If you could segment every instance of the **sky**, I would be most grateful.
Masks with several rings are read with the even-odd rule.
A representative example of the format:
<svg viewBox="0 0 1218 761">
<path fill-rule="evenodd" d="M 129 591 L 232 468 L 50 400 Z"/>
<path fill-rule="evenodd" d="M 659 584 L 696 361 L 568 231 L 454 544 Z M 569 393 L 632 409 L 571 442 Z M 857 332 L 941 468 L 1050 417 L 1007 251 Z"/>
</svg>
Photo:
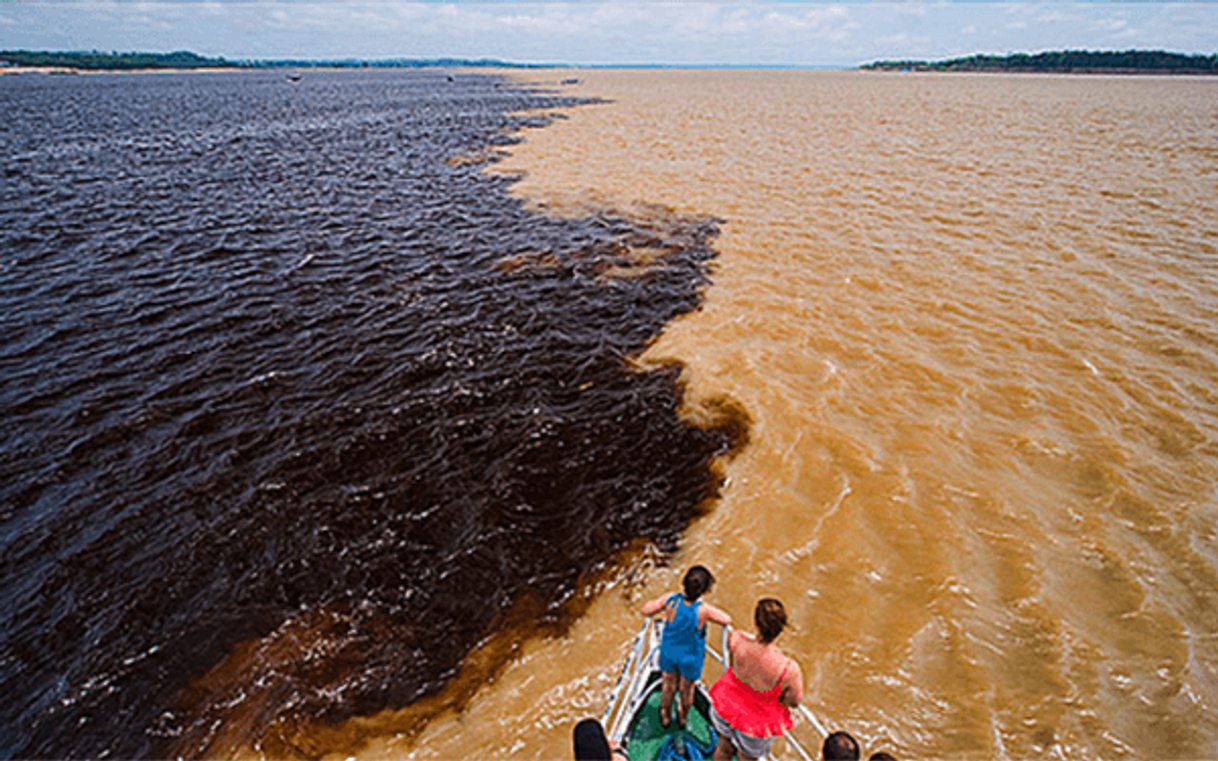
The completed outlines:
<svg viewBox="0 0 1218 761">
<path fill-rule="evenodd" d="M 395 0 L 241 0 L 120 2 L 116 0 L 0 2 L 0 49 L 168 52 L 183 50 L 235 60 L 275 58 L 491 58 L 509 62 L 611 65 L 851 67 L 878 60 L 939 60 L 979 53 L 1000 54 L 1070 49 L 1101 50 L 1144 49 L 1207 55 L 1218 53 L 1218 2 L 1025 2 L 936 0 L 932 2 L 801 1 L 599 2 L 399 2 Z"/>
</svg>

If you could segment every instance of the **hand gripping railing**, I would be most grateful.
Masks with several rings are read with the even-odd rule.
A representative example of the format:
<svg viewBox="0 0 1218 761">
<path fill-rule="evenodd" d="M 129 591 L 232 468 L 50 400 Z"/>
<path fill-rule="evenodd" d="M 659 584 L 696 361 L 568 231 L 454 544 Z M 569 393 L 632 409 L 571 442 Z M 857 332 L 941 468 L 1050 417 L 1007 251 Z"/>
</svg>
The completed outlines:
<svg viewBox="0 0 1218 761">
<path fill-rule="evenodd" d="M 642 688 L 649 674 L 658 667 L 658 651 L 664 623 L 662 619 L 648 620 L 644 622 L 632 642 L 625 661 L 610 695 L 607 707 L 602 717 L 602 723 L 609 738 L 620 742 L 629 728 L 629 723 L 639 704 L 646 696 Z M 732 627 L 723 627 L 719 649 L 708 643 L 707 651 L 720 665 L 722 671 L 726 672 L 730 665 L 729 637 Z M 828 734 L 826 728 L 808 708 L 801 704 L 795 708 L 796 713 L 822 737 Z M 814 756 L 808 752 L 790 732 L 783 736 L 803 761 L 814 761 Z"/>
</svg>

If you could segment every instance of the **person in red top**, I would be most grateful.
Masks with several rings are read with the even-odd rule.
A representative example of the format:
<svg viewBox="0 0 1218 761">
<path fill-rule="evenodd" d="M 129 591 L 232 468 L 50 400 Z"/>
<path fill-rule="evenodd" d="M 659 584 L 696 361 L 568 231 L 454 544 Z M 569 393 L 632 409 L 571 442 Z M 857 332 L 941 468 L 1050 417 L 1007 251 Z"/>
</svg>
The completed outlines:
<svg viewBox="0 0 1218 761">
<path fill-rule="evenodd" d="M 744 761 L 752 761 L 768 754 L 773 738 L 785 734 L 794 724 L 789 710 L 798 705 L 803 696 L 803 680 L 799 665 L 781 651 L 773 642 L 787 625 L 786 611 L 781 602 L 772 598 L 762 598 L 756 605 L 754 615 L 756 634 L 732 632 L 728 644 L 731 666 L 711 688 L 712 722 L 719 737 L 714 756 L 715 761 L 729 761 L 734 754 Z"/>
</svg>

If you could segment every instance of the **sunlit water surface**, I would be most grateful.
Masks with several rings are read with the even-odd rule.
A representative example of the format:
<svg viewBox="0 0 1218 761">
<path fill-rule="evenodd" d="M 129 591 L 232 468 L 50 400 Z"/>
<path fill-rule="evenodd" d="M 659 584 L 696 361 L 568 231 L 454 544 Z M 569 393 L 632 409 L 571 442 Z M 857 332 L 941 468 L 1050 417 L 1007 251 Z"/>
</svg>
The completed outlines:
<svg viewBox="0 0 1218 761">
<path fill-rule="evenodd" d="M 808 706 L 827 722 L 901 758 L 1218 758 L 1218 82 L 1211 79 L 867 74 L 839 72 L 591 71 L 575 91 L 612 101 L 567 111 L 570 119 L 534 132 L 496 169 L 527 173 L 513 191 L 553 214 L 647 203 L 723 220 L 705 307 L 669 326 L 644 359 L 685 363 L 689 414 L 722 395 L 739 402 L 753 421 L 747 448 L 725 468 L 729 483 L 711 515 L 695 522 L 671 566 L 656 568 L 647 554 L 630 557 L 568 634 L 527 645 L 497 681 L 477 691 L 468 707 L 412 735 L 387 714 L 354 730 L 369 756 L 397 750 L 417 759 L 486 756 L 564 758 L 575 720 L 601 711 L 644 599 L 677 585 L 684 566 L 706 562 L 720 578 L 711 599 L 745 622 L 758 595 L 783 598 L 796 624 L 779 642 L 804 665 Z"/>
<path fill-rule="evenodd" d="M 633 360 L 673 317 L 696 308 L 705 285 L 714 221 L 655 210 L 631 219 L 605 212 L 570 220 L 530 212 L 507 192 L 510 180 L 482 172 L 520 127 L 546 123 L 524 111 L 577 105 L 570 96 L 525 91 L 494 75 L 432 71 L 309 72 L 297 81 L 273 71 L 213 74 L 0 77 L 0 406 L 5 428 L 0 461 L 0 758 L 209 757 L 251 748 L 279 758 L 318 754 L 304 728 L 402 706 L 477 679 L 452 679 L 464 663 L 485 661 L 491 674 L 525 633 L 561 632 L 584 604 L 580 585 L 630 545 L 672 552 L 682 531 L 720 486 L 709 464 L 743 438 L 743 417 L 725 405 L 714 430 L 698 429 L 677 417 L 680 393 L 674 368 L 645 373 Z M 495 631 L 509 647 L 497 657 L 465 657 Z"/>
<path fill-rule="evenodd" d="M 198 80 L 113 92 L 43 79 L 46 112 L 20 110 L 30 93 L 1 81 L 9 120 L 5 140 L 5 418 L 3 542 L 5 694 L 5 747 L 17 755 L 133 754 L 567 758 L 574 721 L 602 711 L 643 600 L 675 586 L 690 562 L 708 563 L 720 580 L 710 599 L 745 623 L 758 595 L 783 598 L 796 626 L 779 641 L 805 668 L 808 706 L 827 723 L 904 758 L 1212 758 L 1218 756 L 1218 330 L 1218 81 L 1192 79 L 769 72 L 585 71 L 519 77 L 594 104 L 503 91 L 494 79 L 327 74 L 294 90 L 280 79 Z M 487 171 L 485 150 L 522 123 L 505 112 L 533 113 L 526 141 Z M 726 426 L 705 434 L 676 423 L 673 361 L 681 366 L 686 421 Z"/>
</svg>

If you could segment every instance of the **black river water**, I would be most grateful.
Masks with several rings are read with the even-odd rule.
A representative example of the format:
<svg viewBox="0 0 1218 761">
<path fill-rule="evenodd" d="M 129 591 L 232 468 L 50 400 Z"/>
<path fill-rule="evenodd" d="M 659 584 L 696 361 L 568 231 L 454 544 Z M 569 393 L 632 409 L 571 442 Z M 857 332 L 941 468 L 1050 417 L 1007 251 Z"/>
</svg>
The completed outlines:
<svg viewBox="0 0 1218 761">
<path fill-rule="evenodd" d="M 296 622 L 325 619 L 328 645 L 276 667 L 279 688 L 260 715 L 262 722 L 327 722 L 414 702 L 450 681 L 466 655 L 525 600 L 533 600 L 540 619 L 560 619 L 582 580 L 641 538 L 666 553 L 719 485 L 710 462 L 738 442 L 744 422 L 728 410 L 712 430 L 681 422 L 677 368 L 641 374 L 629 362 L 676 316 L 697 308 L 713 254 L 715 220 L 605 213 L 562 220 L 527 210 L 507 193 L 513 179 L 482 171 L 521 126 L 545 124 L 537 110 L 580 107 L 560 92 L 514 87 L 494 76 L 423 71 L 311 72 L 296 83 L 277 72 L 0 78 L 0 403 L 4 424 L 0 461 L 0 756 L 13 757 L 153 757 L 200 750 L 253 683 L 210 692 L 198 682 L 247 643 L 262 641 Z"/>
</svg>

